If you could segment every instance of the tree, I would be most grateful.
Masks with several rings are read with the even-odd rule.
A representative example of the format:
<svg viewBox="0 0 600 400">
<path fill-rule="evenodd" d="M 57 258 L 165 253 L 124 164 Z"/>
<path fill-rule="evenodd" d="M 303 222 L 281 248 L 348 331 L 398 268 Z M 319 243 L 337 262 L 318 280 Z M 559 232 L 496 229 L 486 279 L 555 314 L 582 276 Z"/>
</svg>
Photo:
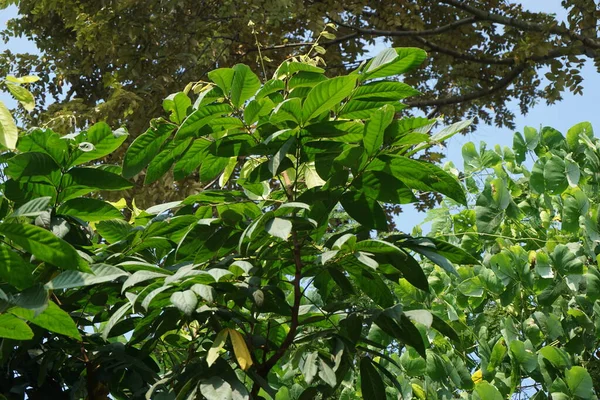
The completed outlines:
<svg viewBox="0 0 600 400">
<path fill-rule="evenodd" d="M 455 356 L 465 361 L 476 384 L 475 391 L 482 399 L 501 398 L 519 395 L 528 398 L 570 398 L 595 399 L 600 390 L 599 327 L 600 316 L 598 259 L 600 238 L 598 175 L 600 140 L 594 136 L 591 124 L 583 122 L 574 126 L 564 135 L 548 126 L 538 130 L 526 126 L 523 134 L 515 133 L 513 147 L 488 149 L 483 142 L 478 150 L 472 142 L 463 147 L 465 181 L 472 197 L 472 206 L 466 209 L 447 202 L 445 206 L 430 212 L 431 232 L 429 237 L 450 242 L 481 258 L 481 265 L 458 268 L 458 275 L 449 274 L 439 269 L 432 270 L 428 278 L 433 289 L 429 297 L 416 296 L 408 290 L 402 300 L 405 308 L 435 301 L 437 313 L 451 315 L 453 326 L 470 348 L 449 350 L 442 344 L 436 345 L 426 363 L 415 354 L 406 353 L 400 357 L 400 364 L 410 376 L 418 376 L 436 395 L 461 388 L 460 380 L 438 378 L 442 376 L 463 376 L 466 372 L 451 362 Z"/>
<path fill-rule="evenodd" d="M 246 64 L 213 70 L 194 104 L 184 91 L 169 97 L 163 103 L 169 117 L 151 120 L 151 127 L 129 145 L 121 164 L 101 163 L 125 141 L 126 133 L 99 122 L 77 135 L 61 136 L 49 129 L 36 128 L 8 138 L 6 127 L 15 123 L 2 118 L 4 172 L 0 229 L 0 345 L 1 387 L 6 398 L 144 398 L 314 398 L 318 396 L 381 398 L 411 389 L 409 381 L 399 381 L 390 370 L 388 353 L 410 348 L 425 358 L 429 339 L 460 340 L 445 316 L 423 309 L 406 312 L 398 299 L 406 284 L 428 291 L 428 280 L 414 256 L 418 253 L 448 269 L 450 263 L 477 263 L 468 253 L 446 242 L 395 234 L 381 240 L 371 238 L 371 231 L 386 232 L 388 225 L 380 202 L 399 204 L 415 201 L 414 191 L 435 191 L 465 204 L 465 193 L 455 176 L 428 162 L 412 159 L 411 154 L 436 142 L 427 134 L 433 121 L 422 118 L 397 119 L 398 100 L 415 92 L 409 86 L 389 78 L 418 66 L 426 58 L 422 49 L 387 49 L 355 73 L 328 79 L 316 64 L 287 61 L 278 68 L 274 78 L 263 84 Z M 235 181 L 238 189 L 204 190 L 179 200 L 139 210 L 132 204 L 106 202 L 99 191 L 123 191 L 143 168 L 148 185 L 171 170 L 177 177 L 199 169 L 201 181 Z M 331 229 L 330 215 L 338 203 L 359 225 Z M 389 346 L 381 345 L 380 338 L 394 338 Z"/>
<path fill-rule="evenodd" d="M 37 56 L 2 53 L 0 74 L 22 75 L 34 72 L 42 78 L 34 87 L 37 98 L 55 101 L 43 117 L 33 114 L 35 121 L 52 121 L 55 128 L 73 123 L 80 127 L 104 119 L 112 126 L 127 122 L 134 137 L 146 129 L 145 122 L 159 114 L 159 101 L 192 81 L 206 79 L 206 73 L 217 66 L 245 62 L 254 70 L 264 72 L 265 80 L 285 58 L 306 51 L 329 22 L 339 25 L 338 34 L 325 33 L 320 47 L 312 49 L 321 52 L 331 74 L 345 72 L 359 65 L 369 45 L 382 38 L 396 46 L 414 46 L 423 48 L 433 54 L 429 62 L 406 77 L 406 81 L 425 94 L 408 102 L 409 109 L 421 109 L 431 117 L 443 115 L 452 122 L 465 118 L 512 127 L 514 115 L 507 105 L 516 100 L 522 113 L 526 113 L 532 104 L 540 101 L 557 102 L 566 89 L 579 94 L 583 89 L 579 68 L 586 59 L 598 60 L 599 40 L 597 30 L 598 14 L 594 0 L 565 0 L 561 3 L 568 12 L 568 21 L 560 22 L 551 14 L 526 12 L 521 5 L 505 0 L 479 1 L 377 1 L 357 0 L 352 2 L 326 1 L 214 1 L 83 1 L 59 0 L 44 2 L 29 0 L 0 2 L 4 7 L 15 2 L 19 8 L 19 15 L 3 34 L 5 40 L 22 35 L 34 40 L 43 55 Z M 542 75 L 549 67 L 549 84 L 541 88 Z"/>
</svg>

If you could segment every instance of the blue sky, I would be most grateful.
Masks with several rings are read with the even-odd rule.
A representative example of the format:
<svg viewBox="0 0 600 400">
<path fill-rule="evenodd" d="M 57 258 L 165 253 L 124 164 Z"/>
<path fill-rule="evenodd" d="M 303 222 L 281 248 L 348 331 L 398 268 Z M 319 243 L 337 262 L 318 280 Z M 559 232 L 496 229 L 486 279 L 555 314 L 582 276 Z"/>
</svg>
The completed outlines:
<svg viewBox="0 0 600 400">
<path fill-rule="evenodd" d="M 572 126 L 583 121 L 590 121 L 595 128 L 600 131 L 600 114 L 597 109 L 600 102 L 600 75 L 595 68 L 592 62 L 588 62 L 582 72 L 584 90 L 582 96 L 569 93 L 564 93 L 562 102 L 552 105 L 546 105 L 544 101 L 531 108 L 529 114 L 525 116 L 521 115 L 517 104 L 512 105 L 513 111 L 517 116 L 516 121 L 517 130 L 522 131 L 524 126 L 531 126 L 537 128 L 541 126 L 551 126 L 564 133 Z M 477 144 L 481 141 L 486 141 L 489 147 L 496 144 L 512 146 L 513 131 L 506 128 L 499 128 L 492 126 L 480 125 L 476 131 L 465 136 L 459 135 L 450 140 L 446 149 L 442 150 L 447 156 L 447 160 L 452 161 L 458 168 L 462 169 L 461 147 L 471 140 Z M 534 11 L 541 11 L 549 13 L 555 13 L 559 19 L 565 19 L 565 11 L 560 5 L 560 0 L 522 0 L 524 8 Z M 410 232 L 412 226 L 422 221 L 425 215 L 406 207 L 399 226 L 401 230 Z M 10 41 L 7 47 L 14 52 L 36 52 L 35 46 L 23 38 Z M 7 20 L 16 15 L 16 8 L 12 6 L 7 9 L 0 11 L 0 29 L 4 28 Z M 11 107 L 15 104 L 8 96 L 0 92 L 0 99 Z M 0 51 L 4 44 L 0 42 Z"/>
</svg>

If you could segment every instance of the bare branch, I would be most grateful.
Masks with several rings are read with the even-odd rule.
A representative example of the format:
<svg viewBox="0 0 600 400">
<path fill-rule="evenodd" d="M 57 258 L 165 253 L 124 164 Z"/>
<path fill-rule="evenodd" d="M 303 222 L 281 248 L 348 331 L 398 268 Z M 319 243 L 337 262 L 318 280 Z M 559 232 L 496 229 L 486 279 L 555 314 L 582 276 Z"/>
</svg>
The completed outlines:
<svg viewBox="0 0 600 400">
<path fill-rule="evenodd" d="M 488 88 L 461 95 L 445 97 L 446 98 L 417 100 L 404 102 L 410 107 L 419 107 L 442 106 L 450 105 L 469 101 L 485 97 L 504 89 L 512 83 L 526 68 L 525 64 L 520 64 L 515 67 L 503 78 L 494 85 Z"/>
<path fill-rule="evenodd" d="M 556 24 L 550 26 L 546 24 L 542 24 L 525 21 L 515 18 L 511 18 L 490 12 L 485 11 L 469 5 L 460 0 L 440 0 L 440 3 L 449 5 L 467 12 L 481 20 L 491 21 L 502 25 L 514 27 L 526 31 L 546 32 L 557 35 L 570 37 L 572 39 L 581 41 L 587 47 L 595 49 L 600 49 L 600 43 L 597 38 L 593 38 L 582 35 L 572 31 L 563 26 Z"/>
<path fill-rule="evenodd" d="M 368 29 L 346 24 L 335 20 L 330 17 L 328 17 L 331 21 L 340 26 L 351 29 L 364 35 L 376 36 L 399 37 L 431 36 L 441 34 L 461 26 L 471 24 L 477 21 L 477 17 L 471 17 L 459 20 L 437 28 L 432 29 L 407 31 L 399 30 L 390 30 Z"/>
</svg>

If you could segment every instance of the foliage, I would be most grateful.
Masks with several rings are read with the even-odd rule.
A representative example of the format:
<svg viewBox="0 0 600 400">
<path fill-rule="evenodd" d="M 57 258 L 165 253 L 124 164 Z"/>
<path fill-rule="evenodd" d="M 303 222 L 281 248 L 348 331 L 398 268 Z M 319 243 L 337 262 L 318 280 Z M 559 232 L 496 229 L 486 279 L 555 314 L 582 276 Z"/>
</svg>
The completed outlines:
<svg viewBox="0 0 600 400">
<path fill-rule="evenodd" d="M 580 69 L 585 59 L 598 60 L 599 47 L 597 6 L 595 0 L 562 0 L 567 18 L 562 22 L 555 15 L 525 11 L 520 3 L 506 0 L 378 1 L 356 0 L 349 3 L 330 0 L 314 2 L 295 0 L 258 1 L 206 0 L 199 5 L 195 0 L 106 1 L 78 0 L 20 1 L 0 1 L 0 8 L 17 2 L 19 14 L 3 33 L 3 40 L 24 36 L 33 40 L 42 54 L 15 54 L 7 50 L 2 54 L 0 76 L 36 73 L 42 78 L 34 87 L 39 99 L 49 94 L 54 101 L 46 115 L 52 118 L 62 114 L 63 119 L 54 119 L 54 123 L 76 121 L 79 127 L 105 118 L 114 127 L 126 121 L 134 137 L 147 128 L 133 123 L 145 123 L 157 114 L 160 101 L 189 82 L 205 78 L 207 72 L 219 66 L 245 62 L 255 70 L 273 72 L 282 61 L 311 47 L 319 35 L 324 40 L 312 50 L 320 53 L 334 73 L 350 70 L 359 64 L 375 41 L 384 39 L 396 46 L 415 46 L 427 49 L 432 55 L 431 62 L 407 76 L 407 81 L 426 95 L 408 102 L 411 106 L 458 121 L 466 117 L 489 123 L 512 126 L 514 115 L 509 104 L 515 100 L 524 114 L 534 104 L 542 100 L 554 102 L 567 90 L 578 94 L 583 90 Z M 339 25 L 339 33 L 322 31 L 329 21 Z M 549 79 L 547 86 L 541 87 L 543 78 Z"/>
<path fill-rule="evenodd" d="M 168 97 L 162 104 L 169 118 L 154 119 L 147 131 L 132 142 L 119 165 L 99 162 L 122 145 L 127 134 L 100 122 L 77 134 L 62 136 L 48 129 L 32 129 L 19 136 L 15 151 L 4 150 L 0 234 L 0 366 L 0 384 L 7 398 L 91 398 L 216 399 L 257 397 L 304 399 L 320 397 L 373 398 L 423 393 L 424 387 L 399 373 L 399 354 L 425 358 L 435 343 L 460 344 L 447 316 L 425 302 L 416 307 L 401 300 L 408 292 L 425 296 L 431 287 L 415 256 L 420 255 L 452 273 L 455 265 L 478 262 L 462 249 L 442 241 L 391 233 L 382 241 L 371 234 L 389 230 L 381 203 L 402 204 L 415 201 L 417 191 L 437 192 L 465 205 L 465 193 L 455 176 L 412 155 L 454 134 L 466 124 L 447 128 L 434 137 L 427 135 L 435 121 L 422 118 L 396 119 L 401 100 L 416 91 L 389 78 L 415 67 L 426 57 L 422 49 L 404 48 L 385 51 L 349 75 L 330 78 L 315 64 L 286 61 L 265 84 L 244 64 L 213 70 L 194 101 L 183 91 Z M 147 185 L 171 171 L 179 179 L 197 171 L 202 182 L 218 182 L 223 189 L 203 190 L 182 199 L 140 210 L 133 203 L 105 201 L 104 192 L 125 190 L 143 169 Z M 359 224 L 338 226 L 329 218 L 338 204 Z M 465 389 L 474 386 L 468 374 L 461 378 Z M 232 180 L 238 190 L 225 187 Z"/>
<path fill-rule="evenodd" d="M 464 359 L 476 382 L 475 391 L 482 399 L 501 398 L 517 394 L 538 399 L 553 398 L 595 399 L 600 390 L 600 303 L 598 259 L 600 252 L 600 198 L 598 194 L 600 158 L 600 140 L 594 136 L 591 125 L 585 122 L 573 126 L 565 136 L 549 126 L 539 130 L 528 127 L 521 133 L 515 133 L 513 147 L 487 149 L 485 142 L 477 149 L 472 142 L 463 146 L 465 180 L 475 207 L 463 208 L 447 202 L 444 207 L 430 212 L 431 239 L 449 241 L 472 254 L 481 255 L 482 265 L 457 268 L 458 275 L 449 274 L 437 268 L 427 277 L 433 291 L 423 300 L 409 292 L 400 299 L 405 307 L 425 301 L 440 315 L 447 315 L 464 343 L 474 344 L 468 349 L 450 349 L 443 343 L 434 343 L 436 356 L 427 359 L 427 365 L 417 356 L 400 360 L 407 373 L 420 376 L 439 397 L 460 388 L 458 380 L 439 379 L 446 374 L 457 377 L 462 371 L 448 361 L 458 357 Z M 436 398 L 433 393 L 426 398 Z"/>
</svg>

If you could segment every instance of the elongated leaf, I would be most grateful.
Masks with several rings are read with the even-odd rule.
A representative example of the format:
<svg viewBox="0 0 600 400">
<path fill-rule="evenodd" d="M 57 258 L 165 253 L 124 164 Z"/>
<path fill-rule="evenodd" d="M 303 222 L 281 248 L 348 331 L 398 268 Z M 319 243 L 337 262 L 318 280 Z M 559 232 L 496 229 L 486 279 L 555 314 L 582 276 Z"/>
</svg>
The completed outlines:
<svg viewBox="0 0 600 400">
<path fill-rule="evenodd" d="M 13 83 L 5 82 L 6 86 L 15 99 L 18 100 L 27 111 L 32 111 L 35 107 L 35 100 L 33 95 L 30 91 L 23 87 L 19 85 Z"/>
<path fill-rule="evenodd" d="M 384 133 L 386 129 L 392 121 L 394 117 L 394 111 L 393 107 L 389 105 L 385 105 L 385 106 L 373 113 L 370 120 L 365 125 L 365 132 L 363 140 L 363 143 L 368 155 L 373 155 L 379 150 L 383 143 Z"/>
<path fill-rule="evenodd" d="M 235 71 L 231 68 L 220 68 L 215 70 L 208 72 L 208 76 L 212 81 L 216 83 L 219 88 L 226 94 L 229 94 L 232 85 Z"/>
<path fill-rule="evenodd" d="M 188 147 L 192 139 L 190 138 L 180 142 L 170 142 L 149 164 L 144 182 L 144 184 L 148 185 L 154 182 L 163 176 L 170 168 L 176 160 Z"/>
<path fill-rule="evenodd" d="M 9 149 L 15 149 L 17 144 L 18 136 L 18 131 L 14 120 L 10 112 L 3 102 L 0 100 L 0 144 Z"/>
<path fill-rule="evenodd" d="M 397 101 L 407 97 L 418 95 L 420 92 L 408 85 L 397 81 L 376 81 L 358 87 L 352 94 L 352 99 L 368 99 L 374 101 Z"/>
<path fill-rule="evenodd" d="M 96 230 L 106 241 L 110 243 L 114 243 L 119 241 L 125 239 L 126 237 L 133 228 L 130 224 L 125 221 L 119 219 L 117 220 L 113 220 L 103 221 L 97 224 L 96 225 Z"/>
<path fill-rule="evenodd" d="M 173 122 L 177 124 L 181 124 L 187 115 L 187 111 L 191 108 L 191 101 L 187 94 L 183 92 L 179 92 L 169 95 L 163 102 L 163 108 L 166 112 L 170 113 L 169 119 Z"/>
<path fill-rule="evenodd" d="M 91 266 L 92 273 L 87 273 L 76 271 L 66 271 L 60 274 L 47 284 L 46 287 L 54 290 L 71 288 L 92 285 L 112 281 L 124 276 L 128 276 L 130 274 L 116 267 L 105 264 L 95 264 Z"/>
<path fill-rule="evenodd" d="M 200 138 L 195 140 L 180 159 L 175 164 L 173 170 L 175 179 L 179 180 L 183 179 L 197 169 L 202 163 L 208 152 L 209 147 L 212 142 L 204 138 Z"/>
<path fill-rule="evenodd" d="M 56 210 L 57 214 L 74 216 L 84 221 L 102 221 L 116 219 L 122 219 L 123 217 L 120 211 L 110 204 L 101 200 L 90 198 L 76 198 L 65 202 Z"/>
<path fill-rule="evenodd" d="M 157 278 L 163 278 L 170 275 L 157 271 L 139 270 L 134 273 L 130 276 L 128 278 L 123 284 L 121 290 L 123 292 L 130 287 L 134 286 L 140 283 Z"/>
<path fill-rule="evenodd" d="M 311 352 L 306 356 L 303 367 L 302 372 L 305 380 L 307 384 L 311 384 L 318 371 L 318 367 L 316 362 L 318 358 L 318 352 Z"/>
<path fill-rule="evenodd" d="M 224 346 L 228 337 L 229 333 L 229 329 L 225 328 L 218 333 L 215 338 L 212 345 L 207 354 L 206 360 L 209 367 L 218 359 L 221 350 Z"/>
<path fill-rule="evenodd" d="M 320 358 L 319 359 L 319 375 L 323 381 L 332 387 L 335 387 L 337 382 L 336 374 L 330 366 Z"/>
<path fill-rule="evenodd" d="M 144 134 L 137 137 L 129 147 L 125 155 L 123 165 L 123 176 L 127 178 L 131 178 L 143 170 L 159 152 L 163 144 L 177 126 L 169 123 L 163 122 L 149 128 Z"/>
<path fill-rule="evenodd" d="M 22 259 L 17 253 L 6 246 L 2 245 L 0 248 L 0 278 L 20 290 L 30 287 L 34 282 L 33 276 L 34 266 Z"/>
<path fill-rule="evenodd" d="M 91 143 L 93 146 L 93 150 L 87 151 L 75 150 L 71 157 L 71 161 L 69 166 L 75 166 L 104 157 L 112 153 L 121 146 L 128 136 L 127 132 L 123 129 L 113 131 L 105 122 L 100 122 L 89 128 L 86 132 L 82 132 L 77 138 L 80 143 L 83 142 Z"/>
<path fill-rule="evenodd" d="M 235 355 L 239 365 L 240 365 L 241 369 L 245 371 L 249 369 L 253 364 L 251 356 L 245 341 L 242 335 L 234 329 L 228 328 L 229 335 L 231 339 Z"/>
<path fill-rule="evenodd" d="M 360 368 L 361 388 L 362 394 L 364 399 L 386 399 L 385 386 L 383 380 L 373 365 L 371 359 L 367 357 L 363 357 L 360 361 Z"/>
<path fill-rule="evenodd" d="M 6 218 L 25 217 L 31 217 L 40 215 L 44 211 L 48 210 L 50 202 L 52 198 L 48 196 L 42 196 L 44 197 L 39 197 L 32 200 L 23 205 L 13 212 Z"/>
<path fill-rule="evenodd" d="M 421 49 L 415 48 L 405 47 L 403 48 L 387 49 L 382 52 L 367 64 L 365 73 L 361 76 L 361 80 L 374 79 L 402 74 L 411 70 L 418 66 L 425 60 L 427 53 Z M 394 58 L 393 50 L 396 53 Z"/>
<path fill-rule="evenodd" d="M 376 161 L 372 162 L 368 169 L 387 172 L 399 179 L 410 188 L 426 191 L 434 191 L 445 195 L 462 204 L 466 204 L 465 194 L 457 179 L 433 164 L 400 156 L 394 156 L 386 155 L 378 157 Z"/>
<path fill-rule="evenodd" d="M 197 137 L 200 129 L 206 125 L 212 120 L 222 116 L 231 112 L 232 110 L 230 106 L 226 104 L 215 104 L 213 105 L 207 105 L 200 108 L 189 115 L 183 122 L 177 132 L 175 138 L 177 140 L 182 140 L 191 137 Z"/>
<path fill-rule="evenodd" d="M 354 88 L 356 83 L 356 76 L 345 76 L 338 77 L 324 81 L 314 86 L 308 94 L 303 104 L 302 115 L 302 121 L 306 122 L 328 110 L 330 110 L 350 94 Z"/>
<path fill-rule="evenodd" d="M 8 176 L 16 180 L 26 177 L 37 176 L 44 176 L 47 180 L 52 172 L 58 170 L 59 167 L 51 156 L 45 153 L 37 152 L 30 152 L 16 155 L 8 161 L 8 165 L 3 172 Z"/>
<path fill-rule="evenodd" d="M 62 334 L 77 340 L 81 340 L 81 336 L 75 323 L 68 313 L 64 311 L 57 305 L 53 302 L 49 300 L 48 306 L 42 313 L 36 316 L 34 310 L 31 310 L 23 308 L 14 308 L 10 310 L 11 313 L 45 329 L 51 332 Z"/>
<path fill-rule="evenodd" d="M 12 223 L 4 223 L 0 225 L 0 233 L 33 255 L 38 259 L 49 263 L 63 269 L 87 269 L 87 265 L 77 252 L 71 245 L 44 229 L 33 225 L 27 225 Z"/>
<path fill-rule="evenodd" d="M 104 326 L 102 333 L 102 338 L 106 341 L 109 336 L 111 330 L 132 307 L 132 302 L 127 302 L 120 307 L 120 308 L 115 311 L 107 322 Z"/>
<path fill-rule="evenodd" d="M 0 337 L 9 339 L 20 340 L 28 340 L 33 338 L 34 334 L 30 327 L 28 326 L 26 322 L 19 318 L 11 314 L 5 313 L 0 315 Z"/>
<path fill-rule="evenodd" d="M 384 212 L 379 203 L 375 200 L 368 197 L 362 193 L 358 192 L 347 192 L 341 199 L 340 201 L 345 210 L 348 214 L 362 225 L 366 227 L 381 230 L 387 230 L 387 220 Z"/>
<path fill-rule="evenodd" d="M 257 77 L 247 65 L 242 64 L 238 64 L 233 67 L 234 74 L 231 88 L 231 93 L 230 95 L 232 104 L 238 108 L 247 100 L 254 96 L 261 85 L 259 78 Z"/>
<path fill-rule="evenodd" d="M 129 181 L 118 175 L 102 169 L 87 167 L 76 167 L 69 170 L 65 177 L 71 179 L 71 185 L 66 186 L 66 189 L 71 189 L 69 186 L 81 186 L 94 189 L 103 190 L 122 190 L 131 188 L 134 186 Z M 68 181 L 63 177 L 63 183 Z"/>
</svg>

